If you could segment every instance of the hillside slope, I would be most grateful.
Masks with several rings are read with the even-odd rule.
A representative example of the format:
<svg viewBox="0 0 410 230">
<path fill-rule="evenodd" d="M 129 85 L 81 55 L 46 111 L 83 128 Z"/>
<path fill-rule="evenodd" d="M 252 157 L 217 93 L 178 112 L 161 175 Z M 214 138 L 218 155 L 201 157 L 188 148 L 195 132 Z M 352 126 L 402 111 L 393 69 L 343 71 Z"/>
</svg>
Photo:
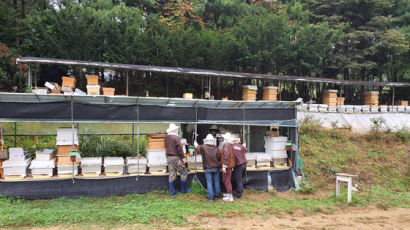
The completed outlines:
<svg viewBox="0 0 410 230">
<path fill-rule="evenodd" d="M 410 134 L 408 130 L 402 130 L 396 134 L 388 133 L 372 133 L 364 135 L 358 134 L 345 129 L 325 129 L 321 127 L 313 122 L 307 122 L 302 125 L 300 129 L 300 153 L 302 160 L 305 174 L 308 180 L 314 183 L 321 188 L 334 188 L 335 178 L 335 173 L 338 172 L 357 174 L 359 186 L 381 186 L 392 191 L 403 192 L 410 191 Z"/>
</svg>

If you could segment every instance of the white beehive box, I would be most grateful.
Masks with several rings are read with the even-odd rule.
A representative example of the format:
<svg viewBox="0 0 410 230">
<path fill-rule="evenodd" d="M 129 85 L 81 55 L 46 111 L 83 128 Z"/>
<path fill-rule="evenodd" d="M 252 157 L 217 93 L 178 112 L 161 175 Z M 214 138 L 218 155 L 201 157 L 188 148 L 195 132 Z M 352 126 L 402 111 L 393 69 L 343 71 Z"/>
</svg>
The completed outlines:
<svg viewBox="0 0 410 230">
<path fill-rule="evenodd" d="M 396 106 L 388 106 L 388 112 L 392 113 L 397 112 L 397 110 Z"/>
<path fill-rule="evenodd" d="M 405 112 L 408 113 L 410 113 L 410 106 L 406 106 L 405 108 Z"/>
<path fill-rule="evenodd" d="M 283 158 L 279 159 L 275 159 L 274 158 L 273 163 L 275 167 L 280 166 L 286 166 L 288 165 L 287 160 L 286 158 Z"/>
<path fill-rule="evenodd" d="M 345 105 L 345 112 L 348 113 L 353 113 L 354 109 L 353 111 L 354 107 L 355 106 L 349 105 Z"/>
<path fill-rule="evenodd" d="M 41 151 L 36 151 L 36 160 L 39 161 L 48 161 L 54 158 L 54 150 L 52 149 L 45 149 Z"/>
<path fill-rule="evenodd" d="M 354 106 L 353 107 L 353 112 L 358 113 L 362 112 L 362 106 L 360 105 L 356 105 Z"/>
<path fill-rule="evenodd" d="M 405 106 L 396 106 L 397 110 L 397 112 L 401 112 L 401 113 L 405 112 Z"/>
<path fill-rule="evenodd" d="M 145 173 L 146 171 L 147 159 L 143 157 L 140 158 L 136 157 L 128 157 L 126 158 L 127 172 L 131 174 L 140 173 Z"/>
<path fill-rule="evenodd" d="M 308 107 L 308 105 L 306 104 L 301 104 L 297 106 L 296 106 L 299 112 L 300 111 L 307 111 Z"/>
<path fill-rule="evenodd" d="M 265 166 L 269 167 L 270 165 L 270 163 L 272 159 L 272 155 L 267 153 L 261 152 L 260 152 L 256 154 L 256 159 L 258 168 L 259 167 L 267 167 Z"/>
<path fill-rule="evenodd" d="M 27 176 L 27 171 L 29 164 L 30 166 L 31 158 L 26 159 L 21 161 L 12 161 L 8 160 L 4 161 L 2 165 L 4 176 L 5 178 L 8 177 L 20 176 L 23 177 Z"/>
<path fill-rule="evenodd" d="M 318 111 L 321 112 L 327 112 L 328 110 L 328 105 L 326 104 L 318 104 Z"/>
<path fill-rule="evenodd" d="M 380 112 L 385 113 L 389 112 L 388 111 L 387 107 L 385 104 L 384 106 L 380 106 Z"/>
<path fill-rule="evenodd" d="M 370 112 L 370 106 L 366 105 L 363 105 L 362 107 L 362 111 L 363 113 L 367 113 Z"/>
<path fill-rule="evenodd" d="M 81 165 L 82 173 L 85 174 L 95 174 L 99 175 L 101 174 L 102 158 L 103 157 L 86 157 L 81 159 Z"/>
<path fill-rule="evenodd" d="M 147 161 L 149 166 L 166 165 L 167 163 L 166 154 L 165 150 L 148 150 L 147 153 Z"/>
<path fill-rule="evenodd" d="M 336 112 L 337 111 L 337 107 L 328 107 L 328 112 Z"/>
<path fill-rule="evenodd" d="M 338 105 L 337 107 L 337 111 L 342 113 L 345 112 L 346 112 L 346 106 L 344 105 Z"/>
<path fill-rule="evenodd" d="M 72 165 L 61 165 L 57 167 L 57 169 L 58 175 L 72 175 L 72 171 L 73 167 Z M 74 175 L 78 175 L 78 165 L 74 165 Z"/>
<path fill-rule="evenodd" d="M 105 157 L 104 159 L 104 163 L 105 173 L 111 173 L 122 174 L 124 171 L 124 159 L 121 157 Z"/>
<path fill-rule="evenodd" d="M 274 137 L 266 136 L 264 137 L 265 143 L 264 148 L 265 146 L 265 153 L 267 149 L 271 150 L 284 150 L 286 146 L 285 146 L 287 139 L 287 137 L 286 136 L 282 136 Z"/>
<path fill-rule="evenodd" d="M 149 166 L 149 172 L 165 172 L 167 168 L 167 166 L 165 165 L 158 165 L 156 166 Z"/>
<path fill-rule="evenodd" d="M 270 151 L 266 151 L 266 153 L 271 154 L 272 158 L 275 159 L 281 158 L 285 158 L 289 157 L 287 155 L 287 151 L 285 150 L 268 150 Z"/>
<path fill-rule="evenodd" d="M 9 161 L 25 161 L 29 154 L 28 152 L 24 152 L 23 148 L 16 147 L 18 148 L 9 148 Z"/>
<path fill-rule="evenodd" d="M 45 175 L 52 176 L 53 174 L 53 170 L 55 167 L 55 159 L 50 159 L 52 160 L 33 160 L 29 168 L 31 169 L 31 174 L 34 175 Z"/>
<path fill-rule="evenodd" d="M 60 128 L 58 129 L 57 130 L 57 136 L 56 141 L 57 145 L 72 145 L 73 143 L 73 133 L 71 128 Z M 78 130 L 76 129 L 74 129 L 74 145 L 78 145 Z"/>
<path fill-rule="evenodd" d="M 308 104 L 308 111 L 311 112 L 318 112 L 318 104 Z"/>
</svg>

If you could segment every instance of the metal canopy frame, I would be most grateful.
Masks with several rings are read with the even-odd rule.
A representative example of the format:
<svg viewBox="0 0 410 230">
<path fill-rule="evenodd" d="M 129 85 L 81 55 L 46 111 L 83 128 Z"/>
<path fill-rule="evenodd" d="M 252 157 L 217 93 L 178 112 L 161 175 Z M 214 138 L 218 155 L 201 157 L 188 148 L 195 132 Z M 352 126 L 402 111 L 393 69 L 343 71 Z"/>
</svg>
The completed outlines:
<svg viewBox="0 0 410 230">
<path fill-rule="evenodd" d="M 246 79 L 256 79 L 279 80 L 290 81 L 313 82 L 329 83 L 347 85 L 357 85 L 378 86 L 385 87 L 383 86 L 396 87 L 410 87 L 410 83 L 402 82 L 386 82 L 364 81 L 356 81 L 335 79 L 314 77 L 293 76 L 247 73 L 231 72 L 211 70 L 187 68 L 154 66 L 110 63 L 86 61 L 82 61 L 61 59 L 57 59 L 34 57 L 24 57 L 16 59 L 16 63 L 26 63 L 30 65 L 31 63 L 38 64 L 49 64 L 62 65 L 83 66 L 105 68 L 110 68 L 123 69 L 154 72 L 171 73 L 196 76 L 221 77 L 228 77 Z M 31 79 L 31 70 L 29 70 L 29 82 Z M 31 85 L 30 81 L 29 85 Z"/>
</svg>

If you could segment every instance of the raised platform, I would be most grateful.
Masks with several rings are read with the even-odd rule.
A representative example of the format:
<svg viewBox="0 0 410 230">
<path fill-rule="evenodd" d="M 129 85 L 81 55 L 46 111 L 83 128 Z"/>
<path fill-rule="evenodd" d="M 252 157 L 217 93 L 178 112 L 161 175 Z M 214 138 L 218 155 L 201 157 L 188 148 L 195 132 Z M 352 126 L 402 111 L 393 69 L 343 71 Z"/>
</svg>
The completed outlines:
<svg viewBox="0 0 410 230">
<path fill-rule="evenodd" d="M 27 178 L 20 180 L 0 180 L 0 195 L 10 197 L 19 197 L 29 199 L 47 199 L 64 197 L 68 198 L 89 197 L 102 197 L 115 195 L 120 196 L 131 194 L 141 194 L 155 191 L 168 190 L 168 174 L 163 173 L 162 175 L 148 175 L 130 176 L 108 177 L 104 176 L 92 177 L 86 177 L 78 176 L 74 178 L 74 184 L 71 178 L 63 178 L 55 177 L 40 179 L 31 179 Z M 276 170 L 258 169 L 247 171 L 247 178 L 245 188 L 254 190 L 267 191 L 270 183 L 279 191 L 286 191 L 294 187 L 293 180 L 291 173 L 291 169 Z M 203 172 L 197 172 L 196 174 L 191 172 L 188 178 L 188 185 L 191 185 L 195 174 L 199 180 L 206 188 L 205 176 Z M 180 180 L 178 177 L 177 184 L 178 189 Z"/>
</svg>

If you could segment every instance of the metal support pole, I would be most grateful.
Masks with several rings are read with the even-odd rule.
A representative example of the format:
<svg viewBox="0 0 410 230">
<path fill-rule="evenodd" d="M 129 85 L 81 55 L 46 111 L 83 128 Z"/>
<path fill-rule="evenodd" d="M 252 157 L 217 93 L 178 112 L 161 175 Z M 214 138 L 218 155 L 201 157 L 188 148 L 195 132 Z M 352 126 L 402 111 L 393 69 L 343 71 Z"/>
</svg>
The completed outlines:
<svg viewBox="0 0 410 230">
<path fill-rule="evenodd" d="M 393 91 L 392 100 L 392 106 L 394 106 L 394 99 L 395 91 L 395 87 L 393 87 Z"/>
<path fill-rule="evenodd" d="M 16 143 L 17 129 L 17 124 L 18 123 L 14 122 L 14 147 L 16 147 Z"/>
<path fill-rule="evenodd" d="M 32 88 L 32 75 L 31 64 L 29 64 L 28 67 L 28 86 L 31 91 Z"/>
<path fill-rule="evenodd" d="M 135 149 L 134 140 L 134 130 L 135 126 L 134 128 L 134 123 L 132 123 L 132 143 L 133 149 Z"/>
<path fill-rule="evenodd" d="M 126 74 L 126 94 L 128 97 L 129 93 L 129 71 L 127 71 Z"/>
<path fill-rule="evenodd" d="M 250 153 L 250 126 L 248 125 L 247 129 L 248 129 L 246 134 L 247 136 L 247 147 Z"/>
<path fill-rule="evenodd" d="M 211 96 L 211 78 L 210 75 L 208 81 L 209 87 L 208 85 L 209 93 L 209 97 L 212 97 Z M 209 98 L 209 99 L 210 99 L 211 98 Z"/>
</svg>

